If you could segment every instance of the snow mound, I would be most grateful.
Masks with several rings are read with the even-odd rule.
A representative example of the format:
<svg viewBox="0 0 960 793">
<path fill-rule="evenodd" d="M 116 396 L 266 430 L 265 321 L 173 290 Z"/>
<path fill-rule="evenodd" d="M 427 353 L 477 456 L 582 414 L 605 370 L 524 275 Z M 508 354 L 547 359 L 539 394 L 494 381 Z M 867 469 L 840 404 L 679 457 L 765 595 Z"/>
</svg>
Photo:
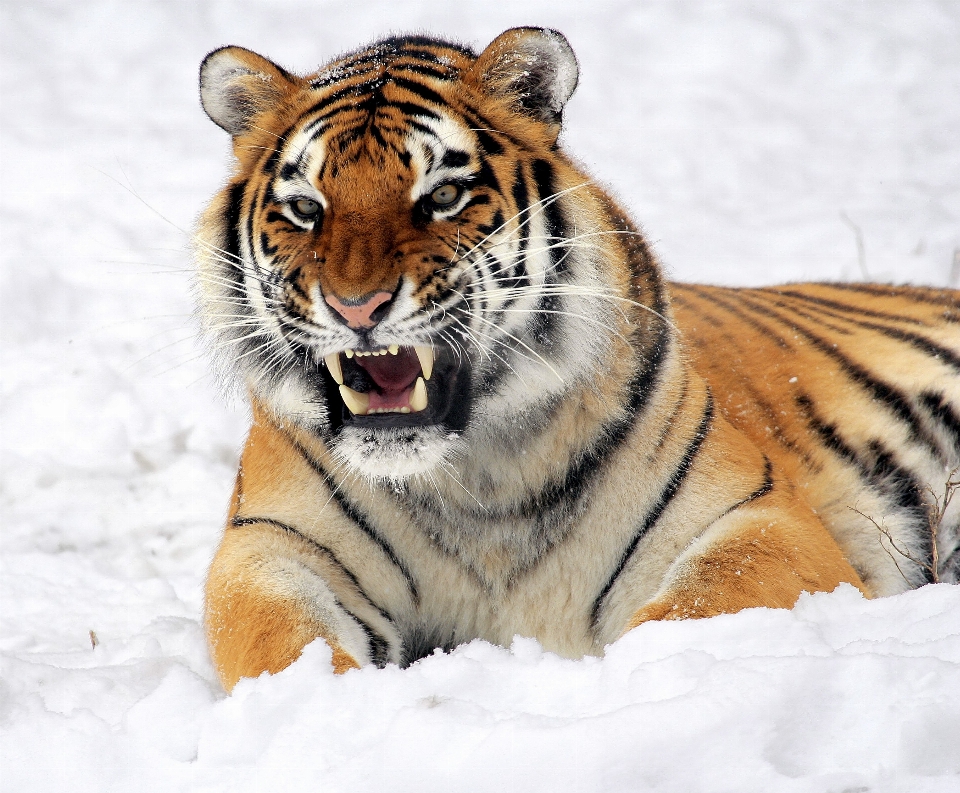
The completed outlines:
<svg viewBox="0 0 960 793">
<path fill-rule="evenodd" d="M 517 637 L 509 650 L 478 641 L 423 659 L 407 669 L 370 667 L 337 676 L 331 672 L 329 647 L 318 641 L 307 647 L 299 661 L 278 675 L 240 681 L 230 698 L 217 691 L 195 621 L 157 620 L 135 636 L 68 654 L 42 654 L 7 666 L 4 693 L 4 788 L 13 791 L 291 791 L 339 790 L 696 791 L 939 791 L 960 789 L 960 587 L 933 585 L 896 597 L 868 602 L 849 585 L 831 594 L 804 595 L 793 610 L 755 609 L 702 621 L 646 623 L 608 648 L 605 657 L 570 661 L 544 652 L 534 640 Z"/>
</svg>

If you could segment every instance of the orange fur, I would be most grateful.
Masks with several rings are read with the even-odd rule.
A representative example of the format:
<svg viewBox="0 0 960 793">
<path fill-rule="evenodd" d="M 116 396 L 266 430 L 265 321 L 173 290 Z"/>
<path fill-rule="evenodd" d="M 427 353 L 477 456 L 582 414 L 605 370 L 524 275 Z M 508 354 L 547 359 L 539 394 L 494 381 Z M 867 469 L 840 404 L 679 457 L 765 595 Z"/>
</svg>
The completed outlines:
<svg viewBox="0 0 960 793">
<path fill-rule="evenodd" d="M 754 607 L 791 608 L 802 592 L 833 591 L 840 583 L 849 583 L 867 593 L 859 577 L 844 557 L 836 542 L 812 513 L 798 504 L 763 503 L 778 500 L 769 496 L 758 501 L 750 523 L 734 530 L 688 560 L 684 560 L 667 589 L 636 612 L 628 625 L 628 630 L 648 620 L 702 618 Z"/>
</svg>

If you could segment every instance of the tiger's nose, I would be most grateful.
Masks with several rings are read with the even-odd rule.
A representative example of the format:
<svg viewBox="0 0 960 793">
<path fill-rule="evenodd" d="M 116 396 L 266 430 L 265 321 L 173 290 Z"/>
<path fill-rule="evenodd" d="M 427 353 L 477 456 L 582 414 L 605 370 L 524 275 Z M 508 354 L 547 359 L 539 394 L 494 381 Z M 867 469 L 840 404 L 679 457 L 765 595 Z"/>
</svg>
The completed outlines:
<svg viewBox="0 0 960 793">
<path fill-rule="evenodd" d="M 380 291 L 356 300 L 342 301 L 334 295 L 326 295 L 325 300 L 351 329 L 368 329 L 374 327 L 383 317 L 388 309 L 387 303 L 391 301 L 393 296 L 390 292 Z"/>
</svg>

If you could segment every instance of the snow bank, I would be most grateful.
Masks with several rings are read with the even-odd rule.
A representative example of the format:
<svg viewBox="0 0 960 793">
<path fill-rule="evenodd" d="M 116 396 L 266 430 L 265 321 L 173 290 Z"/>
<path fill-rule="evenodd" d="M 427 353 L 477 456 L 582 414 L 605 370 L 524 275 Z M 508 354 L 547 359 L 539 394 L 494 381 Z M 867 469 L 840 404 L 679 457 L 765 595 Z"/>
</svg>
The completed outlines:
<svg viewBox="0 0 960 793">
<path fill-rule="evenodd" d="M 230 698 L 215 690 L 195 621 L 161 619 L 134 636 L 82 652 L 37 655 L 7 667 L 5 728 L 4 787 L 12 791 L 266 791 L 363 790 L 674 791 L 940 791 L 960 789 L 960 588 L 937 584 L 889 600 L 865 601 L 853 587 L 802 598 L 793 611 L 757 609 L 703 621 L 645 624 L 609 648 L 605 657 L 571 661 L 543 652 L 535 641 L 517 637 L 509 651 L 480 641 L 422 660 L 406 670 L 367 668 L 333 676 L 327 645 L 314 642 L 295 665 L 273 677 L 241 681 Z"/>
<path fill-rule="evenodd" d="M 951 1 L 653 2 L 538 0 L 514 4 L 324 0 L 137 0 L 35 0 L 2 5 L 1 231 L 2 370 L 0 693 L 4 792 L 93 791 L 456 790 L 903 791 L 958 789 L 959 589 L 935 587 L 868 604 L 848 590 L 804 599 L 793 612 L 754 611 L 708 621 L 644 626 L 611 648 L 604 660 L 562 661 L 520 638 L 509 651 L 477 642 L 403 671 L 368 669 L 333 678 L 320 645 L 282 675 L 243 683 L 226 699 L 215 682 L 199 626 L 202 578 L 218 537 L 246 423 L 243 407 L 225 408 L 194 340 L 186 235 L 199 208 L 226 176 L 228 140 L 199 110 L 195 70 L 206 51 L 230 42 L 252 47 L 292 68 L 310 69 L 341 51 L 391 31 L 428 30 L 482 46 L 509 25 L 550 25 L 566 31 L 582 63 L 580 88 L 568 107 L 566 143 L 642 220 L 670 272 L 679 278 L 741 284 L 816 278 L 860 279 L 856 235 L 863 237 L 866 271 L 875 279 L 957 285 L 951 262 L 960 242 L 960 7 Z"/>
</svg>

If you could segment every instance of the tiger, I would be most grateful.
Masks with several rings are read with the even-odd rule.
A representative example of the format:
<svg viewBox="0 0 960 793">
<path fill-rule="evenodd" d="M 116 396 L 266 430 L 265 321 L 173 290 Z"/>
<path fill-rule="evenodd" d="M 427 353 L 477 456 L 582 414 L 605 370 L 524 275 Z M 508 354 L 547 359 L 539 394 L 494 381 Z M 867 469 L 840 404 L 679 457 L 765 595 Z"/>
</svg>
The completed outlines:
<svg viewBox="0 0 960 793">
<path fill-rule="evenodd" d="M 401 667 L 476 639 L 507 647 L 517 634 L 564 658 L 604 655 L 604 648 L 646 621 L 712 617 L 754 607 L 791 608 L 803 592 L 823 592 L 847 583 L 872 598 L 960 578 L 960 500 L 948 501 L 960 475 L 960 291 L 940 288 L 845 283 L 736 288 L 667 282 L 651 245 L 613 197 L 568 156 L 559 144 L 564 109 L 579 80 L 579 63 L 565 36 L 550 28 L 513 28 L 482 50 L 424 35 L 392 36 L 338 57 L 315 73 L 299 76 L 253 52 L 233 45 L 209 53 L 200 69 L 201 107 L 232 139 L 234 172 L 201 214 L 195 235 L 200 321 L 219 374 L 249 396 L 252 415 L 224 530 L 206 579 L 204 618 L 210 652 L 223 686 L 287 668 L 317 638 L 326 642 L 335 674 L 368 665 Z"/>
</svg>

